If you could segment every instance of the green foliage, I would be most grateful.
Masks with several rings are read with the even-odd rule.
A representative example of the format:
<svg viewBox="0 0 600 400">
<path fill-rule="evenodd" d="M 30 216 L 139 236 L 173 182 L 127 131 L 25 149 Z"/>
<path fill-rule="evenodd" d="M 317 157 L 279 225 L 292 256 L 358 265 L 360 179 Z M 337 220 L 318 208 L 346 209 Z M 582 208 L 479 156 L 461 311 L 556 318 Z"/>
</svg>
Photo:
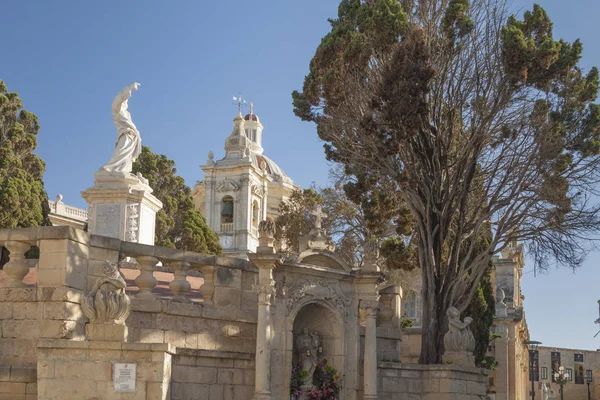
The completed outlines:
<svg viewBox="0 0 600 400">
<path fill-rule="evenodd" d="M 488 368 L 486 357 L 487 350 L 491 339 L 490 334 L 490 329 L 493 324 L 495 313 L 495 301 L 491 279 L 492 267 L 489 267 L 485 277 L 479 283 L 477 291 L 464 315 L 472 317 L 473 321 L 470 326 L 476 342 L 474 353 L 476 365 Z"/>
<path fill-rule="evenodd" d="M 43 183 L 42 177 L 45 170 L 45 164 L 38 156 L 33 153 L 37 146 L 37 136 L 40 126 L 36 115 L 23 109 L 22 101 L 17 93 L 8 91 L 4 81 L 0 80 L 0 224 L 0 228 L 20 228 L 51 225 L 48 218 L 49 208 L 48 199 Z M 8 261 L 8 251 L 3 247 L 0 258 L 0 268 Z"/>
<path fill-rule="evenodd" d="M 442 28 L 449 41 L 453 44 L 458 39 L 464 36 L 472 31 L 474 27 L 474 22 L 470 17 L 468 12 L 469 10 L 469 0 L 451 0 L 446 10 L 442 23 Z"/>
<path fill-rule="evenodd" d="M 411 243 L 417 247 L 424 288 L 423 363 L 440 363 L 446 317 L 442 311 L 453 305 L 465 312 L 475 297 L 483 313 L 487 289 L 480 286 L 492 255 L 514 240 L 526 241 L 537 265 L 545 266 L 548 257 L 575 268 L 593 244 L 580 239 L 595 237 L 600 231 L 600 206 L 596 204 L 596 186 L 600 181 L 600 106 L 594 104 L 600 84 L 597 68 L 584 72 L 579 65 L 583 48 L 579 39 L 571 43 L 553 38 L 552 23 L 543 8 L 536 5 L 521 18 L 505 14 L 509 0 L 451 0 L 444 2 L 420 0 L 341 0 L 337 18 L 314 53 L 302 90 L 291 93 L 296 116 L 315 123 L 328 160 L 341 164 L 349 178 L 344 188 L 348 198 L 364 210 L 367 227 L 376 231 L 382 221 L 401 221 L 404 209 L 410 210 L 412 233 Z M 405 250 L 392 240 L 385 246 L 391 255 Z M 484 245 L 477 243 L 481 235 L 488 239 Z M 400 231 L 408 225 L 397 222 Z"/>
<path fill-rule="evenodd" d="M 403 328 L 410 328 L 414 326 L 414 321 L 410 319 L 406 318 L 403 317 L 400 322 L 400 327 Z"/>
<path fill-rule="evenodd" d="M 158 212 L 156 216 L 155 245 L 160 246 L 174 248 L 209 254 L 222 254 L 222 249 L 219 243 L 218 236 L 207 224 L 201 213 L 195 210 L 191 190 L 185 183 L 182 177 L 176 175 L 175 163 L 164 155 L 153 154 L 148 146 L 143 146 L 141 154 L 133 165 L 133 173 L 140 173 L 148 180 L 154 194 L 163 204 L 163 209 Z"/>
<path fill-rule="evenodd" d="M 279 215 L 275 222 L 276 228 L 275 238 L 281 246 L 291 252 L 298 253 L 300 238 L 308 233 L 312 228 L 310 212 L 318 206 L 322 206 L 324 201 L 323 197 L 312 188 L 309 189 L 299 190 L 293 192 L 287 201 L 282 201 L 279 207 Z M 323 226 L 326 230 L 329 227 L 326 219 Z"/>
</svg>

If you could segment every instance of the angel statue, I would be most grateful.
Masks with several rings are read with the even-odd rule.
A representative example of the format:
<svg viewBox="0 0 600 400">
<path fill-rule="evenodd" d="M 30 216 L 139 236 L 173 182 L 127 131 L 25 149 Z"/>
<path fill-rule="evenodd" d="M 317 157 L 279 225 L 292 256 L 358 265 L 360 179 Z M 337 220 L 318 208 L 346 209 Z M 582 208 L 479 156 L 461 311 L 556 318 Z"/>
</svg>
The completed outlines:
<svg viewBox="0 0 600 400">
<path fill-rule="evenodd" d="M 450 307 L 447 311 L 449 330 L 444 337 L 444 347 L 446 352 L 473 352 L 475 348 L 475 340 L 473 335 L 469 328 L 469 326 L 472 321 L 472 317 L 466 317 L 462 323 L 460 320 L 460 312 L 454 307 Z"/>
<path fill-rule="evenodd" d="M 132 164 L 137 158 L 141 152 L 142 147 L 140 133 L 131 118 L 128 108 L 128 100 L 131 96 L 133 90 L 138 90 L 140 84 L 136 82 L 121 90 L 114 99 L 112 106 L 113 119 L 117 129 L 117 139 L 115 145 L 115 149 L 111 158 L 102 168 L 106 171 L 111 172 L 121 172 L 130 173 L 132 170 Z"/>
</svg>

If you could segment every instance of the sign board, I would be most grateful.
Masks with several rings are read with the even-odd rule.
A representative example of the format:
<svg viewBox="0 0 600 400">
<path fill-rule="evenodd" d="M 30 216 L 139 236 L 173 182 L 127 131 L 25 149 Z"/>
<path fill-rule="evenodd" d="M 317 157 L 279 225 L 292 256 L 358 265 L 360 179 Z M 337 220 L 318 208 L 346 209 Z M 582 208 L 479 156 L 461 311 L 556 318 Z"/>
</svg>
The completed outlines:
<svg viewBox="0 0 600 400">
<path fill-rule="evenodd" d="M 114 387 L 115 392 L 135 392 L 136 388 L 136 363 L 114 363 L 113 366 L 114 375 L 113 373 Z"/>
</svg>

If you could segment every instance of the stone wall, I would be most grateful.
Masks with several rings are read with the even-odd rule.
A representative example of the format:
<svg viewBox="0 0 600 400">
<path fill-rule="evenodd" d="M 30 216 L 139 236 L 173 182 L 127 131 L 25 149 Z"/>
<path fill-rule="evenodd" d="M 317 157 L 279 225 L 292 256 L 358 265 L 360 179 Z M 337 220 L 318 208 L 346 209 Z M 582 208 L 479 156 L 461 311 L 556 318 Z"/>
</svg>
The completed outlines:
<svg viewBox="0 0 600 400">
<path fill-rule="evenodd" d="M 255 373 L 254 354 L 241 352 L 197 350 L 191 349 L 178 349 L 173 361 L 172 384 L 172 400 L 188 400 L 199 399 L 222 400 L 248 400 L 253 396 Z"/>
<path fill-rule="evenodd" d="M 428 365 L 389 363 L 381 362 L 378 366 L 378 400 L 402 399 L 441 400 L 481 400 L 486 399 L 487 371 L 482 369 L 451 365 Z"/>
<path fill-rule="evenodd" d="M 0 365 L 0 400 L 37 400 L 37 371 L 36 366 Z"/>
<path fill-rule="evenodd" d="M 163 300 L 143 300 L 132 298 L 132 311 L 126 322 L 129 332 L 128 340 L 132 342 L 149 343 L 170 343 L 181 349 L 197 349 L 254 353 L 256 344 L 256 312 L 225 309 L 212 306 L 204 306 L 197 304 L 187 304 Z"/>
</svg>

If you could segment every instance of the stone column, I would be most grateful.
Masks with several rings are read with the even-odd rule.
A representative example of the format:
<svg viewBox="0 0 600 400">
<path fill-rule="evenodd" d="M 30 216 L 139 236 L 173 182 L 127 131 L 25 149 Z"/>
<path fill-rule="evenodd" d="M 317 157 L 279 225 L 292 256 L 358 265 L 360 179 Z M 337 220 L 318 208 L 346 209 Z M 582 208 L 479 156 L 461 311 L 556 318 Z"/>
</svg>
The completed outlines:
<svg viewBox="0 0 600 400">
<path fill-rule="evenodd" d="M 377 399 L 377 364 L 376 325 L 377 311 L 379 307 L 379 300 L 361 300 L 360 305 L 361 310 L 365 312 L 366 323 L 365 328 L 364 370 L 364 399 Z"/>
<path fill-rule="evenodd" d="M 259 226 L 259 246 L 256 253 L 248 253 L 249 260 L 259 269 L 258 284 L 253 286 L 254 293 L 258 295 L 258 309 L 257 330 L 255 368 L 255 391 L 252 400 L 273 400 L 271 393 L 271 385 L 270 374 L 271 364 L 270 359 L 272 343 L 271 310 L 271 301 L 272 297 L 275 293 L 275 283 L 273 279 L 273 270 L 282 257 L 275 253 L 273 246 L 273 236 L 275 231 L 273 222 L 262 221 Z"/>
</svg>

